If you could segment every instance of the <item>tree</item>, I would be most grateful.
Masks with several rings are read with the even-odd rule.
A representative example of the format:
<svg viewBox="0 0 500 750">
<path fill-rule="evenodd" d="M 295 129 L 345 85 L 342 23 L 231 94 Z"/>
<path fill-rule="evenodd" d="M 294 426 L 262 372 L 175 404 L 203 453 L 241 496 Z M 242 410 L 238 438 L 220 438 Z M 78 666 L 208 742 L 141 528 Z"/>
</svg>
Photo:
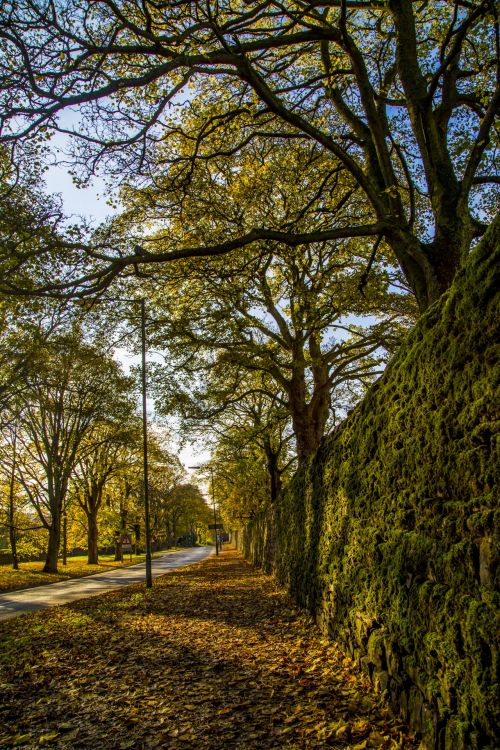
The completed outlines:
<svg viewBox="0 0 500 750">
<path fill-rule="evenodd" d="M 293 450 L 293 434 L 289 412 L 283 404 L 283 394 L 278 393 L 271 397 L 272 388 L 265 388 L 265 376 L 256 373 L 249 376 L 246 388 L 242 388 L 238 398 L 233 400 L 210 426 L 216 435 L 214 451 L 216 480 L 217 487 L 223 486 L 227 488 L 220 497 L 224 513 L 234 519 L 235 507 L 240 515 L 248 515 L 257 511 L 269 501 L 273 503 L 282 489 L 283 479 L 290 476 L 292 468 L 296 468 L 296 456 Z"/>
<path fill-rule="evenodd" d="M 18 540 L 18 530 L 16 526 L 16 474 L 18 457 L 17 452 L 17 425 L 14 419 L 8 426 L 3 435 L 0 458 L 0 470 L 6 480 L 7 490 L 6 494 L 8 498 L 7 502 L 6 525 L 8 529 L 10 547 L 12 558 L 12 566 L 15 571 L 19 568 L 19 561 L 17 544 Z"/>
<path fill-rule="evenodd" d="M 1 61 L 0 125 L 3 141 L 23 145 L 56 129 L 76 135 L 75 168 L 82 179 L 101 164 L 111 176 L 155 176 L 159 163 L 189 192 L 191 175 L 197 164 L 240 152 L 252 141 L 287 143 L 298 139 L 313 143 L 342 169 L 368 206 L 369 221 L 354 220 L 314 236 L 313 241 L 351 237 L 384 238 L 392 249 L 422 311 L 448 287 L 474 239 L 482 234 L 493 210 L 484 186 L 500 184 L 494 167 L 496 131 L 495 116 L 500 100 L 500 47 L 497 12 L 491 0 L 431 0 L 416 6 L 411 0 L 291 0 L 241 4 L 228 1 L 159 4 L 151 0 L 98 0 L 92 4 L 79 0 L 43 4 L 36 0 L 12 0 L 4 4 L 0 19 Z M 292 247 L 309 243 L 312 237 L 278 226 L 259 225 L 244 233 L 235 233 L 210 246 L 184 243 L 160 252 L 125 244 L 117 251 L 91 250 L 70 283 L 62 273 L 51 291 L 67 289 L 78 276 L 80 287 L 100 289 L 126 270 L 196 255 L 219 255 L 258 241 L 279 241 Z M 59 115 L 70 107 L 79 111 L 70 128 Z"/>
<path fill-rule="evenodd" d="M 121 402 L 113 403 L 105 419 L 98 420 L 82 445 L 73 475 L 76 501 L 85 514 L 87 531 L 88 565 L 98 565 L 98 518 L 103 502 L 105 489 L 111 480 L 122 473 L 131 459 L 131 451 L 140 452 L 140 430 L 131 425 L 127 429 L 126 420 L 132 417 L 134 406 L 130 399 L 124 400 L 124 394 L 115 394 L 121 396 Z"/>
<path fill-rule="evenodd" d="M 194 538 L 198 524 L 205 525 L 210 522 L 210 510 L 206 504 L 199 488 L 191 483 L 177 481 L 178 477 L 172 477 L 168 480 L 164 471 L 151 486 L 151 493 L 153 513 L 152 532 L 164 538 L 167 546 L 177 543 L 178 539 L 188 533 Z"/>
<path fill-rule="evenodd" d="M 61 519 L 67 507 L 69 484 L 76 465 L 82 454 L 86 439 L 107 410 L 116 402 L 116 392 L 126 393 L 131 383 L 120 373 L 118 365 L 101 351 L 85 343 L 78 330 L 55 336 L 33 359 L 22 392 L 19 396 L 18 423 L 18 440 L 22 447 L 22 459 L 18 463 L 18 477 L 49 536 L 45 572 L 56 572 L 61 533 Z"/>
<path fill-rule="evenodd" d="M 381 347 L 392 348 L 394 335 L 389 323 L 399 317 L 399 295 L 395 295 L 395 313 L 391 315 L 390 295 L 385 296 L 386 314 L 382 321 L 366 325 L 349 323 L 349 315 L 365 316 L 377 312 L 380 296 L 364 300 L 357 292 L 357 275 L 351 260 L 345 261 L 346 250 L 318 243 L 300 252 L 282 246 L 273 251 L 263 246 L 258 259 L 239 254 L 233 257 L 234 264 L 194 263 L 169 277 L 165 272 L 159 280 L 155 307 L 156 330 L 149 337 L 156 347 L 168 345 L 168 368 L 156 367 L 156 389 L 160 409 L 166 414 L 174 407 L 195 418 L 205 418 L 238 400 L 245 389 L 249 372 L 265 373 L 258 386 L 250 382 L 247 388 L 259 390 L 272 401 L 280 397 L 292 420 L 299 463 L 304 463 L 317 448 L 326 428 L 336 390 L 347 382 L 362 382 L 367 386 L 379 372 L 384 356 Z"/>
<path fill-rule="evenodd" d="M 176 505 L 175 496 L 176 488 L 182 485 L 185 477 L 185 472 L 178 458 L 172 455 L 155 435 L 148 450 L 151 459 L 149 473 L 150 515 L 151 532 L 153 536 L 164 540 L 165 545 L 169 547 L 175 542 L 177 529 L 177 521 L 180 515 L 180 506 Z"/>
<path fill-rule="evenodd" d="M 22 301 L 17 302 L 18 309 L 29 308 L 40 316 L 42 302 L 29 301 L 30 294 L 35 287 L 50 283 L 55 274 L 65 277 L 71 274 L 70 265 L 76 261 L 86 234 L 86 223 L 81 220 L 77 223 L 69 221 L 63 214 L 61 197 L 47 195 L 43 189 L 43 158 L 36 145 L 28 144 L 25 158 L 14 163 L 4 147 L 0 147 L 0 274 L 2 278 L 2 291 L 8 295 L 21 283 L 23 290 Z M 13 307 L 14 303 L 10 301 L 8 306 Z M 2 299 L 2 306 L 7 303 Z"/>
<path fill-rule="evenodd" d="M 283 486 L 283 477 L 290 477 L 291 468 L 296 466 L 296 456 L 293 450 L 293 441 L 294 435 L 290 422 L 290 416 L 283 403 L 283 394 L 276 393 L 273 398 L 269 395 L 273 389 L 260 389 L 243 390 L 240 399 L 229 406 L 220 416 L 216 428 L 217 440 L 215 453 L 217 462 L 229 468 L 229 473 L 234 477 L 234 467 L 238 467 L 236 472 L 241 479 L 236 483 L 232 480 L 229 484 L 242 484 L 248 493 L 249 488 L 247 463 L 254 466 L 256 473 L 258 466 L 263 465 L 267 473 L 267 497 L 271 503 L 275 502 Z M 254 504 L 259 505 L 259 493 L 250 493 Z M 259 480 L 258 484 L 262 487 L 263 481 Z"/>
<path fill-rule="evenodd" d="M 65 324 L 66 312 L 47 300 L 32 303 L 8 297 L 0 299 L 0 427 L 5 430 L 16 418 L 16 400 L 24 385 L 32 361 L 40 349 Z"/>
</svg>

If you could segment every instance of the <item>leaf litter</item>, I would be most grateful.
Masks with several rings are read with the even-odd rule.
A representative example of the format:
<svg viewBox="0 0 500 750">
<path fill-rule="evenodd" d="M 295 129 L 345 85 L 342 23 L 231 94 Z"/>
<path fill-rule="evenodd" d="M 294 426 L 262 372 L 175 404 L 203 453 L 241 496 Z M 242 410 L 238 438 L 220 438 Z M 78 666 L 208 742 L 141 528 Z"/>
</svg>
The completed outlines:
<svg viewBox="0 0 500 750">
<path fill-rule="evenodd" d="M 0 625 L 0 748 L 125 749 L 214 750 L 229 745 L 236 750 L 301 750 L 330 748 L 412 750 L 419 746 L 407 727 L 392 715 L 353 664 L 334 643 L 323 639 L 310 616 L 299 610 L 272 578 L 257 570 L 230 548 L 220 555 L 156 579 L 150 591 L 137 584 L 118 591 L 7 621 Z"/>
</svg>

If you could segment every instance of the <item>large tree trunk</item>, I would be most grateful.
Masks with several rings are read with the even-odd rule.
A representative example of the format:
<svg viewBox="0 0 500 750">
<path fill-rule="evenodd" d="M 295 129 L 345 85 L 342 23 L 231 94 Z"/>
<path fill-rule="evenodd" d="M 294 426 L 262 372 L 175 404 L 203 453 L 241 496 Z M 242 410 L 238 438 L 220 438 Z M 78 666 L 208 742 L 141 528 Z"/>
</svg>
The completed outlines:
<svg viewBox="0 0 500 750">
<path fill-rule="evenodd" d="M 296 442 L 298 463 L 302 466 L 314 452 L 318 449 L 323 436 L 328 418 L 330 399 L 330 390 L 323 377 L 320 378 L 319 368 L 313 368 L 315 381 L 314 388 L 314 393 L 309 403 L 307 399 L 307 389 L 305 379 L 305 368 L 299 363 L 295 368 L 288 391 L 289 405 Z M 321 369 L 325 371 L 327 377 L 326 367 Z"/>
<path fill-rule="evenodd" d="M 278 464 L 278 455 L 272 448 L 270 439 L 266 439 L 264 447 L 266 456 L 267 467 L 270 479 L 270 487 L 271 503 L 275 502 L 282 488 L 281 476 Z"/>
<path fill-rule="evenodd" d="M 426 244 L 420 242 L 414 237 L 403 231 L 393 231 L 386 239 L 392 248 L 409 284 L 415 295 L 419 309 L 422 313 L 442 295 L 450 286 L 462 261 L 466 257 L 472 236 L 470 221 L 453 221 L 446 222 L 442 220 L 440 228 L 436 235 L 436 239 L 432 243 Z"/>
<path fill-rule="evenodd" d="M 62 512 L 67 491 L 68 481 L 66 477 L 55 476 L 51 475 L 49 479 L 50 504 L 51 514 L 51 524 L 49 530 L 49 536 L 46 561 L 42 572 L 53 573 L 58 573 L 58 560 L 61 538 L 61 530 Z"/>
<path fill-rule="evenodd" d="M 12 468 L 10 476 L 9 489 L 9 512 L 8 516 L 9 526 L 9 538 L 11 550 L 12 562 L 12 566 L 14 570 L 19 570 L 19 564 L 17 552 L 17 538 L 15 524 L 15 478 L 17 462 L 17 455 L 16 451 L 17 443 L 17 423 L 15 423 L 13 438 L 13 459 Z"/>
<path fill-rule="evenodd" d="M 88 565 L 98 565 L 98 515 L 102 502 L 102 498 L 103 488 L 102 483 L 98 483 L 92 482 L 89 490 L 86 494 L 84 508 L 87 519 L 88 561 Z"/>
<path fill-rule="evenodd" d="M 52 523 L 49 530 L 49 537 L 45 564 L 42 572 L 51 573 L 58 573 L 58 560 L 60 545 L 60 519 L 57 515 L 52 517 Z"/>
<path fill-rule="evenodd" d="M 451 109 L 446 117 L 446 107 L 434 107 L 429 92 L 427 81 L 419 61 L 415 14 L 413 0 L 390 0 L 389 5 L 395 24 L 396 58 L 397 69 L 404 92 L 413 133 L 419 148 L 434 220 L 435 239 L 429 244 L 419 243 L 415 235 L 411 235 L 411 242 L 404 243 L 389 241 L 412 289 L 415 293 L 421 312 L 438 299 L 450 286 L 460 265 L 468 254 L 473 236 L 473 228 L 468 203 L 468 186 L 459 180 L 448 142 L 448 119 Z M 454 96 L 453 63 L 449 60 L 448 79 L 443 85 L 449 86 L 447 95 L 443 89 L 443 98 Z M 399 227 L 396 231 L 402 235 L 408 230 L 398 221 Z"/>
<path fill-rule="evenodd" d="M 15 494 L 14 490 L 15 484 L 15 459 L 14 461 L 10 479 L 9 490 L 9 514 L 8 518 L 9 522 L 9 537 L 12 560 L 12 566 L 14 570 L 19 570 L 19 564 L 17 550 L 17 537 L 15 525 Z"/>
<path fill-rule="evenodd" d="M 98 565 L 98 533 L 97 514 L 90 514 L 87 516 L 88 524 L 87 534 L 88 544 L 88 565 Z"/>
<path fill-rule="evenodd" d="M 123 503 L 122 503 L 120 507 L 120 516 L 121 522 L 120 535 L 115 546 L 115 561 L 122 561 L 122 553 L 121 538 L 125 533 L 127 529 L 127 511 Z M 126 485 L 125 492 L 125 496 L 127 499 L 130 494 L 130 491 Z"/>
<path fill-rule="evenodd" d="M 296 442 L 298 465 L 304 465 L 308 459 L 319 447 L 323 432 L 319 430 L 317 424 L 315 425 L 311 418 L 310 411 L 307 406 L 303 409 L 292 412 L 292 421 Z"/>
</svg>

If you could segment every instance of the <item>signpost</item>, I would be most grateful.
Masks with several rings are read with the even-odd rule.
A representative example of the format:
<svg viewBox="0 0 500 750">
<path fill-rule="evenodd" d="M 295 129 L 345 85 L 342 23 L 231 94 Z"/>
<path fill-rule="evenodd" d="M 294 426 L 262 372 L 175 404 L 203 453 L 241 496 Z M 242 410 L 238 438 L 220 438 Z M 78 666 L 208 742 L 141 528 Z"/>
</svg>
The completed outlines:
<svg viewBox="0 0 500 750">
<path fill-rule="evenodd" d="M 219 529 L 223 529 L 223 524 L 219 523 L 213 523 L 215 524 L 210 524 L 208 525 L 208 529 L 213 530 Z"/>
<path fill-rule="evenodd" d="M 120 544 L 122 553 L 127 552 L 129 553 L 131 558 L 132 558 L 132 554 L 133 550 L 131 537 L 127 534 L 123 534 L 121 538 Z"/>
<path fill-rule="evenodd" d="M 209 466 L 210 471 L 211 475 L 211 482 L 212 498 L 214 517 L 215 524 L 209 525 L 209 529 L 216 531 L 215 535 L 216 553 L 217 557 L 219 554 L 219 536 L 217 532 L 217 528 L 222 528 L 222 525 L 217 523 L 217 517 L 215 501 L 214 484 L 214 476 L 213 467 Z M 194 469 L 200 469 L 204 467 L 200 466 L 191 466 L 187 468 Z"/>
</svg>

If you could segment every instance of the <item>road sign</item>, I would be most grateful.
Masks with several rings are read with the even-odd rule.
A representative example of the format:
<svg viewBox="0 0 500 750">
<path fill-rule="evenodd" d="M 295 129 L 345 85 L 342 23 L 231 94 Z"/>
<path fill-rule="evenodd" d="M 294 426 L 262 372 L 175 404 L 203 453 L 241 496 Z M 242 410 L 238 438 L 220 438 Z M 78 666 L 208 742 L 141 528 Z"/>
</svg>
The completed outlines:
<svg viewBox="0 0 500 750">
<path fill-rule="evenodd" d="M 219 524 L 210 524 L 209 523 L 208 528 L 212 530 L 219 529 L 223 529 L 223 524 L 217 523 Z"/>
<path fill-rule="evenodd" d="M 120 544 L 122 553 L 123 552 L 127 552 L 131 553 L 133 551 L 131 538 L 129 534 L 123 534 L 121 538 Z"/>
</svg>

